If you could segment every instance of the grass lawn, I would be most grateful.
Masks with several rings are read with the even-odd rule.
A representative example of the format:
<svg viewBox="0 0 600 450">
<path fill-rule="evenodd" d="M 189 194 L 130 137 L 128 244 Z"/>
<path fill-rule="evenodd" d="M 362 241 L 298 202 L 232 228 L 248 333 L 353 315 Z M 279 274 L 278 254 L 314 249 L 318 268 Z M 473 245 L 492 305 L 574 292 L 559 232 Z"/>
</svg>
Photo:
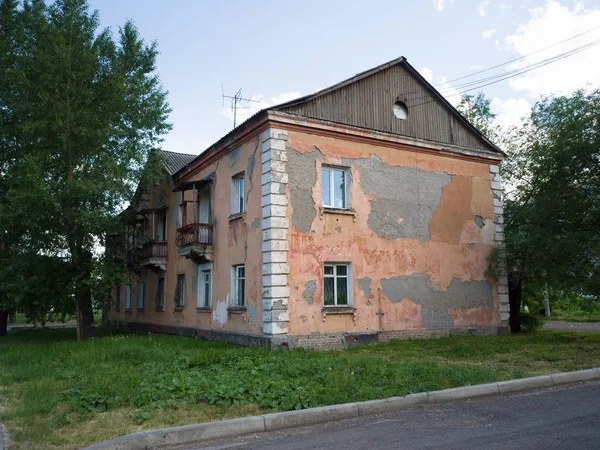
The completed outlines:
<svg viewBox="0 0 600 450">
<path fill-rule="evenodd" d="M 554 316 L 548 317 L 547 320 L 556 320 L 574 322 L 600 322 L 600 314 L 587 314 L 585 315 L 574 315 Z"/>
<path fill-rule="evenodd" d="M 600 334 L 546 331 L 515 336 L 453 337 L 430 340 L 397 341 L 342 351 L 318 352 L 298 350 L 288 351 L 270 351 L 259 348 L 248 348 L 182 337 L 123 334 L 100 330 L 101 338 L 85 342 L 75 342 L 75 330 L 22 330 L 0 340 L 0 389 L 4 399 L 0 421 L 6 424 L 16 448 L 71 449 L 141 430 L 229 418 L 275 411 L 381 398 L 398 395 L 600 366 Z"/>
</svg>

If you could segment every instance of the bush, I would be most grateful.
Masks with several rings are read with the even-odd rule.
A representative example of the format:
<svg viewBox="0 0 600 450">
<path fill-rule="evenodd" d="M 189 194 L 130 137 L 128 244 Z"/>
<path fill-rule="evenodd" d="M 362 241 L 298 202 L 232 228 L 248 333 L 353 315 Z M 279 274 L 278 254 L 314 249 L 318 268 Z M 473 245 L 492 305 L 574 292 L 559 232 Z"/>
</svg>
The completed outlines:
<svg viewBox="0 0 600 450">
<path fill-rule="evenodd" d="M 532 313 L 528 313 L 522 312 L 521 315 L 521 325 L 524 330 L 529 332 L 538 330 L 542 327 L 544 322 L 542 316 L 538 315 L 536 311 Z"/>
</svg>

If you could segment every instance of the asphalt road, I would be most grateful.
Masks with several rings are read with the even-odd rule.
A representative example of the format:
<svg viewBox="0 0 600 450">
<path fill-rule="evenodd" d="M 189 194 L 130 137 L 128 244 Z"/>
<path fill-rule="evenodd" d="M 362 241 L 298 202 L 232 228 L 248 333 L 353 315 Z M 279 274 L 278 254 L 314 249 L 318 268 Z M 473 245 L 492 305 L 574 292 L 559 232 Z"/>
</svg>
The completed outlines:
<svg viewBox="0 0 600 450">
<path fill-rule="evenodd" d="M 547 320 L 544 325 L 543 329 L 551 329 L 561 331 L 579 331 L 596 332 L 600 332 L 600 322 L 571 322 L 563 321 Z"/>
<path fill-rule="evenodd" d="M 250 436 L 226 441 L 214 441 L 185 449 L 210 450 L 237 448 L 241 450 L 261 449 L 265 450 L 328 449 L 462 449 L 600 449 L 600 381 L 542 389 L 518 394 L 502 395 L 445 404 L 418 407 L 389 414 L 362 417 L 328 424 Z"/>
</svg>

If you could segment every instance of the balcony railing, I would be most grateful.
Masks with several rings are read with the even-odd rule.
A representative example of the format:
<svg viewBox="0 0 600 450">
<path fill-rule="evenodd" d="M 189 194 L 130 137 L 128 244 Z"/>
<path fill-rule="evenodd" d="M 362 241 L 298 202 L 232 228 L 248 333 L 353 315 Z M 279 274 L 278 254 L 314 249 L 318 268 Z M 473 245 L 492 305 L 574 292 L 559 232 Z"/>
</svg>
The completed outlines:
<svg viewBox="0 0 600 450">
<path fill-rule="evenodd" d="M 190 245 L 196 245 L 205 246 L 212 245 L 213 226 L 209 224 L 199 223 L 191 223 L 177 229 L 177 245 L 180 247 L 184 247 Z"/>
<path fill-rule="evenodd" d="M 142 245 L 141 253 L 140 258 L 142 259 L 167 258 L 167 242 L 165 241 L 152 240 L 147 242 Z"/>
</svg>

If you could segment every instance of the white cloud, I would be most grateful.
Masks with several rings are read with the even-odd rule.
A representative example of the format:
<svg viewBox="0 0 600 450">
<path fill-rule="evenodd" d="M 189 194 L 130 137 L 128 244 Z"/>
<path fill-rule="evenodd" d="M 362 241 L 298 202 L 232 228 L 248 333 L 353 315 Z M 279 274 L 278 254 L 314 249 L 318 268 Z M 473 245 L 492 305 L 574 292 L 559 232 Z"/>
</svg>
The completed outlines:
<svg viewBox="0 0 600 450">
<path fill-rule="evenodd" d="M 419 71 L 422 76 L 430 83 L 433 83 L 433 70 L 428 67 L 422 67 L 420 71 Z"/>
<path fill-rule="evenodd" d="M 445 0 L 432 0 L 432 1 L 434 8 L 435 9 L 439 12 L 441 12 L 444 10 L 445 4 Z M 450 3 L 451 5 L 454 1 L 455 0 L 450 0 Z"/>
<path fill-rule="evenodd" d="M 505 128 L 515 125 L 520 125 L 523 118 L 529 115 L 531 109 L 531 105 L 527 100 L 520 98 L 511 98 L 507 100 L 502 100 L 496 97 L 491 102 L 491 111 L 496 114 L 496 120 L 499 125 Z"/>
<path fill-rule="evenodd" d="M 490 5 L 490 1 L 487 1 L 487 0 L 480 3 L 477 10 L 480 17 L 485 17 L 487 14 L 486 8 Z"/>
<path fill-rule="evenodd" d="M 519 27 L 515 32 L 504 39 L 506 45 L 516 56 L 522 56 L 597 27 L 600 22 L 600 9 L 586 9 L 582 3 L 575 3 L 572 10 L 556 1 L 548 1 L 544 6 L 531 9 L 529 21 Z M 534 70 L 511 80 L 509 84 L 512 88 L 536 100 L 540 95 L 559 94 L 568 94 L 589 84 L 596 86 L 600 85 L 600 45 L 577 54 Z M 511 69 L 523 67 L 600 38 L 600 30 L 595 31 L 522 60 L 512 65 Z"/>
<path fill-rule="evenodd" d="M 495 28 L 491 28 L 491 29 L 484 30 L 482 33 L 482 38 L 484 39 L 488 39 L 497 32 Z"/>
<path fill-rule="evenodd" d="M 296 99 L 296 98 L 300 97 L 300 93 L 296 91 L 287 91 L 277 96 L 266 98 L 261 94 L 253 94 L 250 98 L 253 100 L 258 100 L 259 102 L 242 103 L 243 108 L 238 108 L 237 113 L 236 121 L 238 125 L 249 118 L 260 110 Z M 231 106 L 222 108 L 221 114 L 233 121 L 233 111 Z"/>
</svg>

